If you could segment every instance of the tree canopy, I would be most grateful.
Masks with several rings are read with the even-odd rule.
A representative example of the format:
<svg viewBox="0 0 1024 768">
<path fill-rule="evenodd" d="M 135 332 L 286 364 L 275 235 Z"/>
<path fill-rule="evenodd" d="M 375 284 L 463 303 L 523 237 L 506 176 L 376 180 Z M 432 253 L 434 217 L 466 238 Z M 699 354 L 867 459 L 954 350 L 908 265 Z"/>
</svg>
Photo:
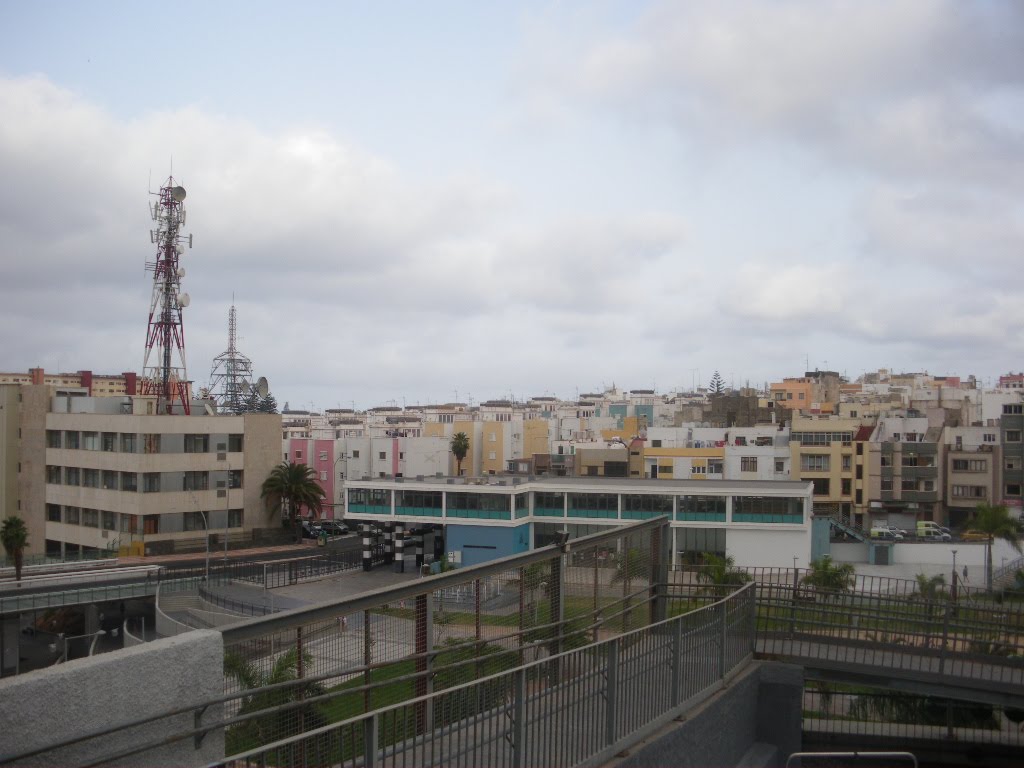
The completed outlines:
<svg viewBox="0 0 1024 768">
<path fill-rule="evenodd" d="M 20 517 L 12 516 L 5 519 L 0 527 L 0 540 L 8 558 L 14 561 L 16 580 L 20 581 L 23 563 L 24 551 L 28 544 L 28 532 L 24 522 Z"/>
<path fill-rule="evenodd" d="M 719 371 L 715 370 L 708 387 L 710 393 L 716 395 L 725 393 L 725 385 Z"/>
<path fill-rule="evenodd" d="M 993 505 L 981 503 L 977 505 L 975 515 L 967 524 L 967 530 L 984 534 L 988 536 L 988 540 L 986 544 L 986 585 L 987 589 L 992 589 L 992 547 L 995 539 L 999 539 L 1005 541 L 1019 553 L 1022 552 L 1022 540 L 1024 540 L 1024 525 L 1019 518 L 1013 516 L 1005 505 L 997 504 Z"/>
</svg>

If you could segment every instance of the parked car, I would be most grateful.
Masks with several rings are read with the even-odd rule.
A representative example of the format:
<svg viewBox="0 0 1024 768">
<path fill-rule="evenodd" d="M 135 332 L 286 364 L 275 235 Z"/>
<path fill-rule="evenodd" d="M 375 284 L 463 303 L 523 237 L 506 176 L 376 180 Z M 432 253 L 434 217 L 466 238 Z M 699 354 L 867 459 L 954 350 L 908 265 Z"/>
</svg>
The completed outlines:
<svg viewBox="0 0 1024 768">
<path fill-rule="evenodd" d="M 951 534 L 936 530 L 927 530 L 925 531 L 919 531 L 917 535 L 918 540 L 923 541 L 951 541 L 952 537 Z"/>
<path fill-rule="evenodd" d="M 989 541 L 989 535 L 985 533 L 977 531 L 967 531 L 963 533 L 961 537 L 963 541 Z"/>
<path fill-rule="evenodd" d="M 320 522 L 320 529 L 330 536 L 341 536 L 348 533 L 348 529 L 344 524 L 337 520 L 329 519 L 331 520 L 324 520 Z"/>
<path fill-rule="evenodd" d="M 318 526 L 313 522 L 306 520 L 301 521 L 302 534 L 302 538 L 314 539 L 317 538 L 320 532 Z"/>
<path fill-rule="evenodd" d="M 892 530 L 887 527 L 885 528 L 872 528 L 870 531 L 870 537 L 873 539 L 892 541 L 903 541 L 903 535 Z"/>
</svg>

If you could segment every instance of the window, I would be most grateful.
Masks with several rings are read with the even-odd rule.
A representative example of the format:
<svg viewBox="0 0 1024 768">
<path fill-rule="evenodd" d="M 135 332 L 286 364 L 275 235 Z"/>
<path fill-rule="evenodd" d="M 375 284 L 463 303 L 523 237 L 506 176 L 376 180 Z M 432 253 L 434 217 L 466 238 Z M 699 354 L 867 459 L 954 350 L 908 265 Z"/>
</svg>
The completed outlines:
<svg viewBox="0 0 1024 768">
<path fill-rule="evenodd" d="M 916 479 L 901 479 L 901 491 L 917 491 L 917 483 Z"/>
<path fill-rule="evenodd" d="M 359 458 L 360 454 L 359 450 L 353 450 L 352 453 L 351 458 Z"/>
<path fill-rule="evenodd" d="M 880 490 L 884 492 L 891 492 L 893 489 L 893 482 L 892 478 L 882 478 L 880 481 Z"/>
<path fill-rule="evenodd" d="M 149 472 L 143 474 L 143 492 L 148 493 L 159 492 L 161 484 L 161 473 L 157 472 Z"/>
<path fill-rule="evenodd" d="M 99 470 L 95 469 L 84 469 L 82 472 L 82 487 L 99 488 Z"/>
<path fill-rule="evenodd" d="M 652 447 L 654 448 L 658 448 L 662 447 L 662 440 L 652 440 Z"/>
<path fill-rule="evenodd" d="M 888 455 L 883 454 L 880 458 L 880 463 L 882 467 L 892 467 L 892 457 Z"/>
<path fill-rule="evenodd" d="M 899 433 L 894 433 L 893 436 L 893 441 L 896 442 L 900 442 L 901 438 L 901 434 Z"/>
<path fill-rule="evenodd" d="M 85 450 L 99 450 L 100 444 L 98 432 L 82 432 L 82 448 Z"/>
<path fill-rule="evenodd" d="M 851 494 L 852 488 L 852 480 L 848 478 L 842 478 L 841 481 L 841 495 L 847 496 Z"/>
<path fill-rule="evenodd" d="M 229 470 L 229 488 L 234 489 L 243 488 L 243 470 Z"/>
<path fill-rule="evenodd" d="M 954 459 L 952 469 L 955 472 L 987 472 L 987 460 L 983 459 Z"/>
<path fill-rule="evenodd" d="M 706 474 L 706 465 L 702 464 L 698 465 L 691 465 L 691 475 L 702 475 Z"/>
<path fill-rule="evenodd" d="M 785 472 L 785 460 L 775 460 L 775 473 L 780 474 Z"/>
<path fill-rule="evenodd" d="M 243 527 L 243 509 L 230 509 L 228 515 L 228 528 L 239 528 Z"/>
<path fill-rule="evenodd" d="M 801 454 L 801 471 L 825 472 L 830 471 L 830 456 L 826 454 Z"/>
<path fill-rule="evenodd" d="M 848 454 L 844 454 L 841 459 L 841 465 L 842 471 L 850 471 L 852 467 L 852 455 Z"/>
<path fill-rule="evenodd" d="M 723 464 L 723 460 L 719 459 L 708 459 L 708 474 L 723 474 L 724 470 Z M 670 465 L 659 470 L 663 472 L 672 473 L 672 466 Z"/>
<path fill-rule="evenodd" d="M 80 433 L 77 431 L 65 431 L 64 436 L 64 447 L 68 449 L 79 449 L 80 445 Z"/>
<path fill-rule="evenodd" d="M 1021 497 L 1021 483 L 1008 483 L 1005 487 L 1005 496 L 1010 497 Z"/>
<path fill-rule="evenodd" d="M 137 530 L 136 527 L 136 517 L 130 514 L 122 513 L 120 515 L 120 532 L 135 534 Z"/>
<path fill-rule="evenodd" d="M 1022 466 L 1022 460 L 1019 458 L 1006 458 L 1005 463 L 1005 470 L 1020 470 Z"/>
<path fill-rule="evenodd" d="M 1020 404 L 1004 404 L 1001 412 L 1005 415 L 1020 415 L 1024 414 L 1024 405 Z"/>
<path fill-rule="evenodd" d="M 67 467 L 65 470 L 65 485 L 77 486 L 80 485 L 80 470 L 76 467 Z"/>
<path fill-rule="evenodd" d="M 62 433 L 58 430 L 46 430 L 46 442 L 47 448 L 62 448 Z"/>
<path fill-rule="evenodd" d="M 860 505 L 863 503 L 863 493 L 862 489 L 855 489 L 855 504 Z"/>
<path fill-rule="evenodd" d="M 205 453 L 209 452 L 209 435 L 205 434 L 188 434 L 184 436 L 184 452 L 189 453 Z"/>
<path fill-rule="evenodd" d="M 118 486 L 118 473 L 110 470 L 103 470 L 101 476 L 101 488 L 108 490 L 117 490 Z"/>
<path fill-rule="evenodd" d="M 124 433 L 120 435 L 120 443 L 121 441 L 120 451 L 124 453 L 136 453 L 138 441 L 138 435 L 131 433 Z"/>
<path fill-rule="evenodd" d="M 492 451 L 491 450 L 488 454 L 488 459 L 492 461 L 496 459 L 496 452 Z"/>
<path fill-rule="evenodd" d="M 983 442 L 990 443 L 996 443 L 996 435 L 993 433 L 985 433 L 983 436 Z"/>
<path fill-rule="evenodd" d="M 78 525 L 80 524 L 80 511 L 78 507 L 70 506 L 65 507 L 65 521 L 67 524 Z"/>
<path fill-rule="evenodd" d="M 856 453 L 858 456 L 863 455 L 863 443 L 859 441 L 856 445 Z"/>
<path fill-rule="evenodd" d="M 82 525 L 88 527 L 99 528 L 99 515 L 98 510 L 92 509 L 82 509 Z"/>
<path fill-rule="evenodd" d="M 144 454 L 157 454 L 161 452 L 161 436 L 158 434 L 146 434 L 143 436 Z"/>
<path fill-rule="evenodd" d="M 121 490 L 124 491 L 135 492 L 138 490 L 137 479 L 137 474 L 133 472 L 121 472 Z"/>
<path fill-rule="evenodd" d="M 202 531 L 206 529 L 205 516 L 203 512 L 187 512 L 183 514 L 183 531 Z"/>
<path fill-rule="evenodd" d="M 1006 430 L 1005 435 L 1005 439 L 1007 443 L 1017 443 L 1021 442 L 1021 430 Z"/>
<path fill-rule="evenodd" d="M 856 467 L 855 474 L 856 479 L 863 479 L 863 465 L 858 464 Z"/>
<path fill-rule="evenodd" d="M 986 497 L 986 488 L 982 486 L 953 485 L 953 497 L 960 497 L 982 499 Z"/>
<path fill-rule="evenodd" d="M 113 452 L 116 450 L 117 434 L 109 432 L 103 432 L 101 438 L 101 450 L 107 452 Z"/>
<path fill-rule="evenodd" d="M 244 448 L 244 440 L 242 434 L 228 434 L 228 441 L 227 450 L 230 452 L 242 452 Z"/>
<path fill-rule="evenodd" d="M 829 495 L 830 491 L 830 482 L 828 478 L 816 478 L 812 480 L 813 486 L 814 486 L 813 491 L 814 495 Z"/>
<path fill-rule="evenodd" d="M 111 511 L 102 511 L 102 528 L 105 530 L 116 530 L 115 519 L 115 513 Z"/>
<path fill-rule="evenodd" d="M 380 453 L 379 451 L 379 460 L 386 460 L 386 453 L 385 451 L 381 451 Z"/>
<path fill-rule="evenodd" d="M 52 522 L 61 522 L 61 509 L 60 505 L 52 504 L 46 504 L 47 521 Z"/>
<path fill-rule="evenodd" d="M 497 437 L 495 432 L 491 432 L 489 435 L 489 441 L 492 442 L 496 442 Z"/>
<path fill-rule="evenodd" d="M 328 452 L 326 451 L 319 451 L 318 456 L 319 454 L 319 461 L 327 461 L 328 459 Z"/>
<path fill-rule="evenodd" d="M 320 471 L 319 474 L 319 480 L 324 483 L 327 479 L 327 471 Z"/>
<path fill-rule="evenodd" d="M 209 486 L 209 472 L 205 471 L 188 471 L 183 473 L 183 491 L 201 491 L 208 490 Z"/>
<path fill-rule="evenodd" d="M 302 450 L 297 450 L 294 452 L 294 456 L 295 460 L 299 460 L 302 459 L 303 454 Z"/>
<path fill-rule="evenodd" d="M 746 456 L 741 458 L 741 472 L 757 472 L 757 457 L 752 457 Z"/>
<path fill-rule="evenodd" d="M 798 399 L 800 400 L 804 400 L 805 398 L 805 393 L 801 392 L 802 393 L 798 393 Z"/>
</svg>

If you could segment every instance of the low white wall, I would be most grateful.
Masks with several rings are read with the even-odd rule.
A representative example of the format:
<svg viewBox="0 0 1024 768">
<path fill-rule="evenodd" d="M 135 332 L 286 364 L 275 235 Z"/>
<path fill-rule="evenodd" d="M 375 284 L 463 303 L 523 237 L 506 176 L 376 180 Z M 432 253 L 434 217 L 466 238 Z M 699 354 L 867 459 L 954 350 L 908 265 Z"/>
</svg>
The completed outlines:
<svg viewBox="0 0 1024 768">
<path fill-rule="evenodd" d="M 63 740 L 80 736 L 170 710 L 208 701 L 223 694 L 223 640 L 217 631 L 194 631 L 184 635 L 74 661 L 0 681 L 0 723 L 4 724 L 0 763 L 8 764 L 13 756 Z M 82 765 L 110 753 L 194 728 L 192 712 L 187 713 L 18 761 L 18 765 Z M 113 765 L 150 766 L 201 766 L 224 757 L 223 731 L 209 732 L 197 750 L 191 737 L 117 761 Z M 212 705 L 203 713 L 203 723 L 221 719 L 221 705 Z"/>
<path fill-rule="evenodd" d="M 726 534 L 727 555 L 732 556 L 737 566 L 750 567 L 793 567 L 795 555 L 797 567 L 806 568 L 809 564 L 811 548 L 811 534 L 810 527 L 798 529 L 788 529 L 780 525 L 778 529 L 768 530 L 764 528 L 752 529 L 729 527 Z"/>
</svg>

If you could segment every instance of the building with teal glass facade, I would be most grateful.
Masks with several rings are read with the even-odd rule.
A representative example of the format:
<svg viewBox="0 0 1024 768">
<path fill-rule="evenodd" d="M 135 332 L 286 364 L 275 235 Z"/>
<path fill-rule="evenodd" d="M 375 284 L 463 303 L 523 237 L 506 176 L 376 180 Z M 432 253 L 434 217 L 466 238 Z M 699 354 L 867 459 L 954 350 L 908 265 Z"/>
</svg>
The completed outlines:
<svg viewBox="0 0 1024 768">
<path fill-rule="evenodd" d="M 671 520 L 673 566 L 699 561 L 705 552 L 731 556 L 738 565 L 790 567 L 807 565 L 811 558 L 813 486 L 809 481 L 740 481 L 546 477 L 540 478 L 438 478 L 356 479 L 347 483 L 345 517 L 351 521 L 402 524 L 406 526 L 444 526 L 447 551 L 455 562 L 478 562 L 550 543 L 559 532 L 567 531 L 572 538 L 614 525 L 666 515 Z"/>
</svg>

